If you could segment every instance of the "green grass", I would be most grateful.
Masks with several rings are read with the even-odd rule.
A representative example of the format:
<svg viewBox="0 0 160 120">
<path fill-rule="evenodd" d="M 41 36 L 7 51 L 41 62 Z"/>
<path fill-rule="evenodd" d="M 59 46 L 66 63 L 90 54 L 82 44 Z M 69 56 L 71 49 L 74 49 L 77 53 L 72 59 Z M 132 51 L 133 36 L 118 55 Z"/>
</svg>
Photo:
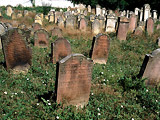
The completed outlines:
<svg viewBox="0 0 160 120">
<path fill-rule="evenodd" d="M 57 118 L 65 120 L 68 119 L 82 119 L 86 120 L 91 119 L 98 119 L 131 120 L 132 118 L 135 120 L 142 120 L 146 119 L 153 120 L 159 120 L 160 103 L 159 88 L 153 88 L 145 86 L 143 79 L 138 79 L 137 76 L 140 70 L 145 54 L 150 53 L 159 47 L 156 44 L 156 37 L 160 35 L 160 31 L 156 31 L 151 37 L 143 35 L 139 37 L 131 35 L 128 35 L 127 40 L 122 42 L 118 41 L 115 34 L 110 34 L 111 39 L 110 44 L 110 50 L 107 64 L 105 65 L 95 64 L 93 67 L 92 84 L 91 93 L 88 105 L 82 109 L 77 109 L 73 106 L 69 106 L 64 109 L 61 104 L 59 106 L 55 101 L 55 93 L 56 69 L 56 65 L 51 63 L 49 54 L 51 53 L 51 50 L 46 48 L 40 49 L 33 46 L 33 41 L 31 42 L 32 54 L 32 66 L 29 70 L 29 72 L 25 75 L 22 74 L 16 75 L 6 71 L 2 63 L 4 62 L 4 57 L 1 49 L 0 52 L 0 97 L 0 118 L 5 120 L 40 119 L 57 119 Z M 70 41 L 73 53 L 79 53 L 83 54 L 88 58 L 91 47 L 92 43 L 92 39 L 84 39 L 83 36 L 79 39 L 71 39 L 69 35 L 64 37 Z M 54 37 L 50 42 L 55 41 L 56 37 Z"/>
</svg>

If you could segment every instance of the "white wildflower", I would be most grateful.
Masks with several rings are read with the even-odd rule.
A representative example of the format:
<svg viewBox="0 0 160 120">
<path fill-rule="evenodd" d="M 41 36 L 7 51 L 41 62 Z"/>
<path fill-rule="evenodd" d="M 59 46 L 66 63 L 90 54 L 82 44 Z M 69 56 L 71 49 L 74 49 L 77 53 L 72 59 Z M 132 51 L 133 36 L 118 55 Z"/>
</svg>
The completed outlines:
<svg viewBox="0 0 160 120">
<path fill-rule="evenodd" d="M 103 75 L 103 72 L 100 73 Z"/>
<path fill-rule="evenodd" d="M 98 113 L 98 117 L 99 116 L 102 114 Z"/>
<path fill-rule="evenodd" d="M 105 79 L 102 80 L 105 81 Z"/>
<path fill-rule="evenodd" d="M 56 119 L 59 119 L 59 116 L 56 116 Z"/>
<path fill-rule="evenodd" d="M 46 73 L 47 74 L 48 74 L 47 70 Z"/>
<path fill-rule="evenodd" d="M 39 103 L 37 103 L 37 106 L 39 106 Z"/>
<path fill-rule="evenodd" d="M 4 93 L 5 94 L 7 94 L 6 90 Z"/>
<path fill-rule="evenodd" d="M 98 111 L 101 111 L 99 110 L 101 109 L 97 108 Z"/>
<path fill-rule="evenodd" d="M 104 82 L 103 85 L 106 85 Z"/>
<path fill-rule="evenodd" d="M 94 95 L 94 93 L 91 93 L 91 95 Z"/>
<path fill-rule="evenodd" d="M 130 119 L 133 120 L 134 120 L 134 118 Z"/>
<path fill-rule="evenodd" d="M 49 100 L 46 101 L 49 102 Z"/>
<path fill-rule="evenodd" d="M 29 80 L 29 78 L 26 79 Z"/>
<path fill-rule="evenodd" d="M 148 89 L 145 91 L 148 92 Z"/>
<path fill-rule="evenodd" d="M 51 104 L 52 103 L 48 103 L 49 107 Z"/>
<path fill-rule="evenodd" d="M 158 102 L 158 100 L 155 101 Z"/>
<path fill-rule="evenodd" d="M 121 108 L 123 108 L 123 105 L 121 105 Z"/>
<path fill-rule="evenodd" d="M 13 93 L 16 95 L 17 95 L 17 93 Z"/>
</svg>

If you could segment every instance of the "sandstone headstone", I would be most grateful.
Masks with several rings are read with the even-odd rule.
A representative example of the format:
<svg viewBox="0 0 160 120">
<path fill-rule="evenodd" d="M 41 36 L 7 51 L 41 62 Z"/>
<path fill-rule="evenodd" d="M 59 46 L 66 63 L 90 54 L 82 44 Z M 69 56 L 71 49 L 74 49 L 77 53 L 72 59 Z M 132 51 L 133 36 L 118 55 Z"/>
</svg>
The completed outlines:
<svg viewBox="0 0 160 120">
<path fill-rule="evenodd" d="M 137 27 L 134 32 L 135 35 L 141 36 L 143 33 L 143 29 L 141 27 Z"/>
<path fill-rule="evenodd" d="M 39 29 L 43 28 L 42 27 L 39 23 L 33 23 L 32 26 L 33 30 L 36 31 Z"/>
<path fill-rule="evenodd" d="M 34 46 L 39 46 L 37 47 L 45 48 L 49 46 L 49 35 L 47 31 L 43 29 L 38 29 L 40 30 L 35 31 L 34 36 Z"/>
<path fill-rule="evenodd" d="M 152 35 L 154 31 L 154 22 L 152 18 L 148 18 L 147 23 L 147 31 L 148 35 Z"/>
<path fill-rule="evenodd" d="M 160 84 L 160 73 L 159 75 L 160 67 L 160 50 L 158 49 L 154 51 L 153 50 L 152 54 L 146 54 L 145 58 L 143 62 L 143 64 L 141 68 L 140 74 L 142 75 L 142 78 L 147 78 L 145 81 L 145 83 L 146 85 L 157 86 Z"/>
<path fill-rule="evenodd" d="M 98 17 L 100 25 L 100 30 L 103 31 L 104 31 L 105 25 L 105 20 L 104 16 L 99 15 Z"/>
<path fill-rule="evenodd" d="M 35 23 L 39 23 L 41 26 L 43 21 L 42 18 L 40 17 L 43 17 L 39 14 L 38 13 L 35 17 Z"/>
<path fill-rule="evenodd" d="M 12 20 L 18 19 L 17 18 L 17 17 L 16 13 L 12 13 L 11 16 Z"/>
<path fill-rule="evenodd" d="M 63 38 L 58 38 L 55 42 L 51 44 L 52 46 L 51 47 L 52 61 L 54 64 L 58 62 L 59 61 L 72 53 L 71 49 L 71 45 L 70 45 L 69 41 Z"/>
<path fill-rule="evenodd" d="M 52 36 L 63 37 L 62 33 L 62 29 L 58 28 L 59 27 L 55 27 L 51 30 L 51 34 Z"/>
<path fill-rule="evenodd" d="M 137 16 L 134 15 L 136 14 L 132 14 L 130 18 L 129 19 L 129 30 L 128 28 L 129 32 L 133 32 L 137 26 Z"/>
<path fill-rule="evenodd" d="M 63 28 L 64 28 L 64 20 L 62 16 L 61 15 L 58 19 L 58 27 Z"/>
<path fill-rule="evenodd" d="M 2 39 L 2 42 L 4 54 L 6 63 L 7 69 L 11 69 L 15 70 L 12 72 L 16 73 L 23 72 L 27 72 L 28 70 L 31 65 L 31 57 L 32 59 L 31 50 L 28 48 L 27 43 L 25 37 L 23 35 L 21 30 L 17 28 L 12 28 L 14 29 L 10 29 L 6 32 L 7 33 L 3 35 L 1 39 Z"/>
<path fill-rule="evenodd" d="M 57 23 L 59 17 L 62 16 L 62 12 L 60 12 L 56 11 L 55 14 L 55 23 Z"/>
<path fill-rule="evenodd" d="M 79 25 L 79 29 L 83 31 L 86 31 L 87 29 L 87 23 L 86 19 L 82 18 L 80 21 Z"/>
<path fill-rule="evenodd" d="M 115 32 L 115 30 L 117 22 L 117 17 L 112 15 L 107 15 L 107 19 L 106 28 L 106 32 L 110 32 L 108 33 L 112 32 Z"/>
<path fill-rule="evenodd" d="M 107 35 L 103 34 L 102 35 L 101 33 L 97 35 L 95 39 L 93 48 L 92 53 L 92 59 L 94 63 L 105 64 L 106 64 L 108 58 L 109 52 L 110 43 L 109 39 Z"/>
<path fill-rule="evenodd" d="M 65 27 L 68 29 L 74 29 L 74 18 L 70 17 L 69 16 L 66 20 Z"/>
<path fill-rule="evenodd" d="M 87 60 L 82 54 L 72 54 L 62 59 L 59 63 L 58 81 L 57 92 L 57 103 L 63 103 L 64 106 L 73 105 L 77 107 L 82 107 L 86 106 L 89 100 L 90 90 L 91 86 L 92 72 L 92 68 L 93 64 L 92 64 L 91 60 Z"/>
<path fill-rule="evenodd" d="M 126 40 L 128 30 L 129 26 L 129 20 L 126 18 L 121 18 L 120 21 L 119 25 L 118 30 L 117 38 L 120 40 Z"/>
<path fill-rule="evenodd" d="M 87 8 L 89 13 L 91 13 L 91 6 L 89 4 Z"/>
</svg>

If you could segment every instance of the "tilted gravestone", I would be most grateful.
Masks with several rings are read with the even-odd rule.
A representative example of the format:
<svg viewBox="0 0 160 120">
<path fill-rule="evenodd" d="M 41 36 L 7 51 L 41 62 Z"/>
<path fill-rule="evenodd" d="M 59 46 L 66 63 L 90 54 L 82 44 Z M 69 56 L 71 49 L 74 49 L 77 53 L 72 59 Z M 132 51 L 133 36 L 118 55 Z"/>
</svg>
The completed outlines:
<svg viewBox="0 0 160 120">
<path fill-rule="evenodd" d="M 67 40 L 63 38 L 58 38 L 55 42 L 51 44 L 51 51 L 52 57 L 52 61 L 54 64 L 62 59 L 67 56 L 71 54 L 72 53 L 71 46 L 68 40 Z"/>
<path fill-rule="evenodd" d="M 92 67 L 93 65 L 91 60 L 86 59 L 86 57 L 81 54 L 71 54 L 66 57 L 59 62 L 58 80 L 57 91 L 57 103 L 63 103 L 64 106 L 73 105 L 77 107 L 83 107 L 88 104 L 89 98 L 91 85 L 92 73 Z"/>
<path fill-rule="evenodd" d="M 120 23 L 119 24 L 117 38 L 120 40 L 126 40 L 127 35 L 129 26 L 129 22 L 128 19 L 124 17 L 125 18 L 121 17 L 123 18 L 120 18 Z"/>
<path fill-rule="evenodd" d="M 25 37 L 24 35 L 23 37 L 23 33 L 20 29 L 16 28 L 12 28 L 14 29 L 10 29 L 6 32 L 7 33 L 3 35 L 1 39 L 2 39 L 2 43 L 4 55 L 6 63 L 7 70 L 8 69 L 13 69 L 15 73 L 23 72 L 27 72 L 31 65 L 31 57 L 32 59 L 31 50 L 28 48 L 27 43 Z"/>
<path fill-rule="evenodd" d="M 148 35 L 152 35 L 154 31 L 154 22 L 152 18 L 148 18 L 147 21 L 147 31 Z"/>
<path fill-rule="evenodd" d="M 160 73 L 159 75 L 160 67 L 160 49 L 156 49 L 156 50 L 151 53 L 153 54 L 146 54 L 145 58 L 142 65 L 140 72 L 140 74 L 142 77 L 143 78 L 147 78 L 145 81 L 145 83 L 146 85 L 157 86 L 160 84 Z"/>
<path fill-rule="evenodd" d="M 109 52 L 110 42 L 108 36 L 105 34 L 103 34 L 99 33 L 96 37 L 94 43 L 92 53 L 92 59 L 94 63 L 105 64 L 106 64 L 108 58 Z"/>
<path fill-rule="evenodd" d="M 34 32 L 34 46 L 39 46 L 37 47 L 45 48 L 49 46 L 49 35 L 47 31 L 43 29 L 40 29 Z"/>
<path fill-rule="evenodd" d="M 63 30 L 57 27 L 55 27 L 51 30 L 51 34 L 52 36 L 63 37 L 62 31 Z"/>
<path fill-rule="evenodd" d="M 92 32 L 93 34 L 97 34 L 101 32 L 100 25 L 100 23 L 97 17 L 92 24 Z"/>
</svg>

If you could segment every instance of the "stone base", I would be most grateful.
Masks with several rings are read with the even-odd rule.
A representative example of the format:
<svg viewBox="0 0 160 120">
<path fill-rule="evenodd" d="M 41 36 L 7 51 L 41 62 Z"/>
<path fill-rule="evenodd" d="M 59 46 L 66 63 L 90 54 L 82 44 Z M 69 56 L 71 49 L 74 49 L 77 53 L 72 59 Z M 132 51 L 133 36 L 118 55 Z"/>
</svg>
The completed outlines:
<svg viewBox="0 0 160 120">
<path fill-rule="evenodd" d="M 14 75 L 15 74 L 19 74 L 22 73 L 23 74 L 27 74 L 30 67 L 30 66 L 27 62 L 27 64 L 15 66 L 12 71 Z"/>
<path fill-rule="evenodd" d="M 102 64 L 106 64 L 107 61 L 103 59 L 97 59 L 93 60 L 94 65 L 95 63 Z"/>
</svg>

